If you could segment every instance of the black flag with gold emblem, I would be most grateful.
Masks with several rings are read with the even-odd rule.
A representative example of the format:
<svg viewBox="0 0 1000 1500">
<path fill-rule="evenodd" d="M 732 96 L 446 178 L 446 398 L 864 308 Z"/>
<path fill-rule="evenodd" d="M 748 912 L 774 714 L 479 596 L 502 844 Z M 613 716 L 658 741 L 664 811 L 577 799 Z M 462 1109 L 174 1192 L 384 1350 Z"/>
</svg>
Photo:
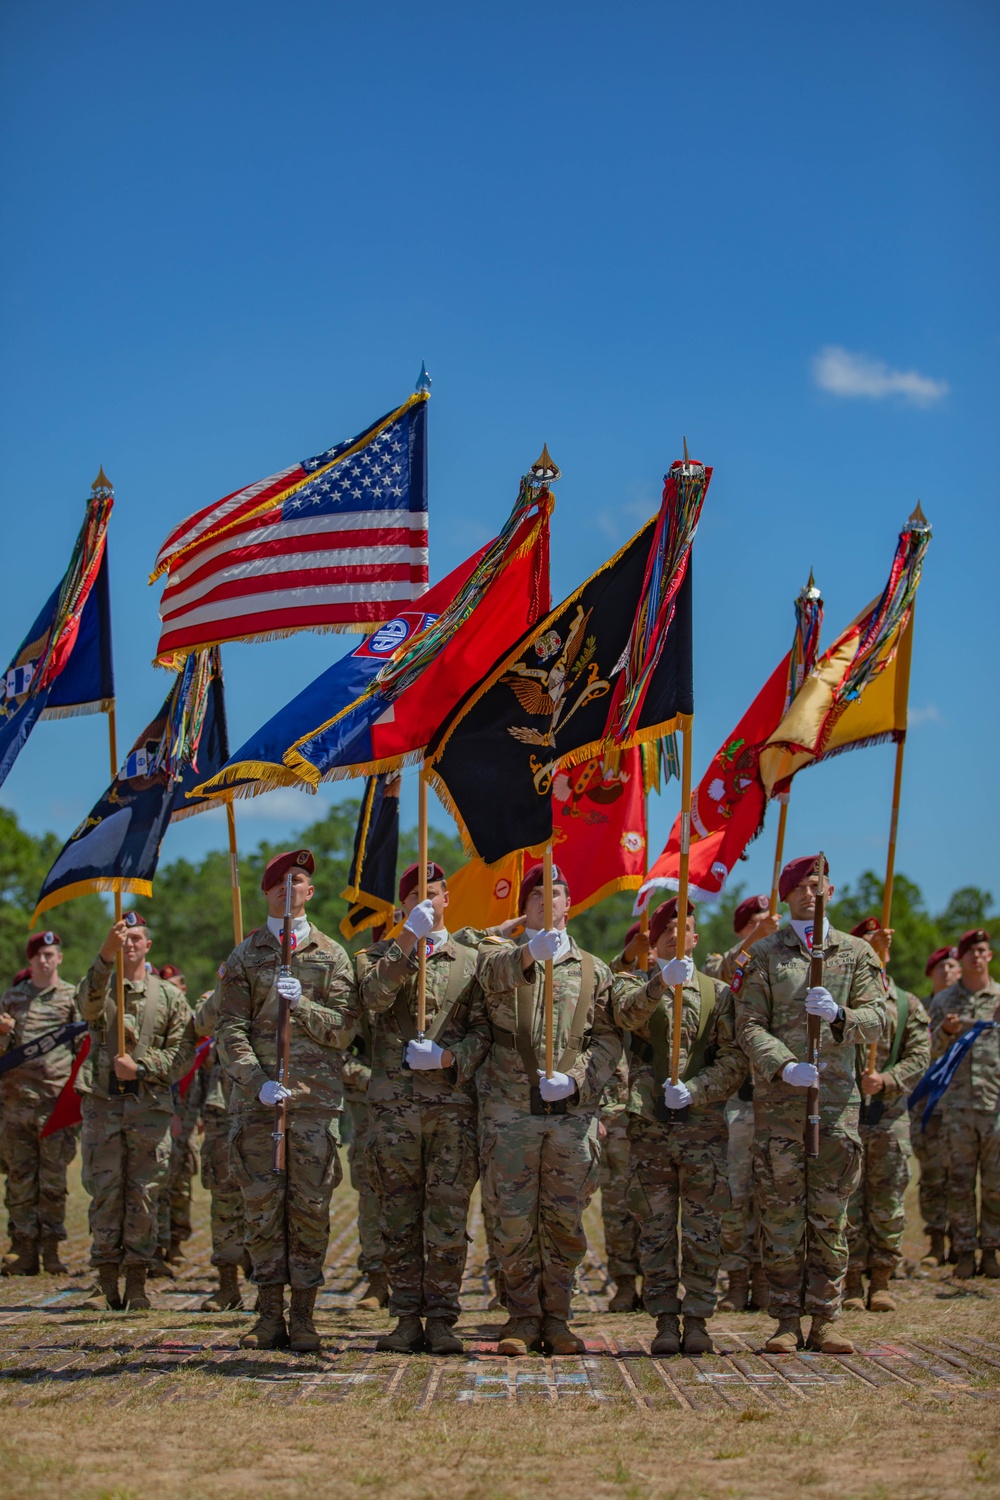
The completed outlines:
<svg viewBox="0 0 1000 1500">
<path fill-rule="evenodd" d="M 341 893 L 341 898 L 350 903 L 349 911 L 339 924 L 342 935 L 348 940 L 369 928 L 391 925 L 395 905 L 396 877 L 399 837 L 399 806 L 400 778 L 398 773 L 384 773 L 367 779 L 364 797 L 361 805 L 347 887 Z"/>
<path fill-rule="evenodd" d="M 600 755 L 615 741 L 613 721 L 619 695 L 614 692 L 624 671 L 658 526 L 654 517 L 620 551 L 535 627 L 468 693 L 436 733 L 427 750 L 437 791 L 458 821 L 466 846 L 490 864 L 521 848 L 540 850 L 552 835 L 552 781 L 559 764 L 574 764 Z M 693 709 L 690 558 L 685 552 L 684 573 L 676 593 L 676 605 L 638 712 L 619 748 L 660 737 L 672 731 Z"/>
</svg>

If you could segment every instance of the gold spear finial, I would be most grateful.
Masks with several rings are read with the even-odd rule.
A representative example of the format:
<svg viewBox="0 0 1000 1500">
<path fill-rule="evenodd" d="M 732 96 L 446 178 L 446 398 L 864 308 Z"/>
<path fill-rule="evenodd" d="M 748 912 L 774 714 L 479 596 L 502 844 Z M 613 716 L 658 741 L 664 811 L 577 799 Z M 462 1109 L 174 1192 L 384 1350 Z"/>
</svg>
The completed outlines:
<svg viewBox="0 0 1000 1500">
<path fill-rule="evenodd" d="M 683 451 L 685 464 L 689 462 L 689 454 L 686 434 L 683 438 Z"/>
<path fill-rule="evenodd" d="M 929 524 L 922 510 L 922 506 L 919 498 L 916 506 L 909 518 L 909 525 L 919 527 L 925 527 Z"/>
<path fill-rule="evenodd" d="M 813 568 L 811 567 L 808 581 L 802 590 L 799 596 L 799 600 L 819 600 L 821 597 L 821 592 L 815 583 L 814 572 Z"/>
<path fill-rule="evenodd" d="M 546 444 L 543 444 L 542 452 L 529 471 L 534 482 L 540 484 L 551 484 L 561 479 L 561 471 L 551 458 Z"/>
<path fill-rule="evenodd" d="M 96 494 L 101 491 L 113 491 L 113 486 L 103 470 L 103 465 L 100 465 L 99 473 L 92 485 L 92 492 Z"/>
</svg>

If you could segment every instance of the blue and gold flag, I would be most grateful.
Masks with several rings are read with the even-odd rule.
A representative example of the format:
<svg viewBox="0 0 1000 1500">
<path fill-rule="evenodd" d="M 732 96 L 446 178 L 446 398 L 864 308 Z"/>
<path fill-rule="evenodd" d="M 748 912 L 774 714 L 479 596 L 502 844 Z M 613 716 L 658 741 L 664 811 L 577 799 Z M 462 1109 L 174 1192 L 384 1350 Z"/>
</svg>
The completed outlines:
<svg viewBox="0 0 1000 1500">
<path fill-rule="evenodd" d="M 347 887 L 341 893 L 341 898 L 351 903 L 349 911 L 339 924 L 342 935 L 348 940 L 370 927 L 390 926 L 395 908 L 396 874 L 399 839 L 399 802 L 400 780 L 398 774 L 382 774 L 368 778 L 360 811 Z"/>
</svg>

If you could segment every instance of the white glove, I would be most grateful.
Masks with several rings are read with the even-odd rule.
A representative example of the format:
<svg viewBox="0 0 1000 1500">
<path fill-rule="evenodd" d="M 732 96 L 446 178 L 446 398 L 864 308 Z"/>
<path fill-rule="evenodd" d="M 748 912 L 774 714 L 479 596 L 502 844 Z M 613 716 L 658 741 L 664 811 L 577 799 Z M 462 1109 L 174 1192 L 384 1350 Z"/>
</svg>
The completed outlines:
<svg viewBox="0 0 1000 1500">
<path fill-rule="evenodd" d="M 287 1000 L 292 1011 L 296 1008 L 302 996 L 302 987 L 300 981 L 292 975 L 280 976 L 276 982 L 276 988 L 278 995 Z"/>
<path fill-rule="evenodd" d="M 562 941 L 562 934 L 554 929 L 547 929 L 539 932 L 528 941 L 528 950 L 533 960 L 543 962 L 554 958 L 560 949 Z"/>
<path fill-rule="evenodd" d="M 818 1085 L 819 1077 L 819 1071 L 815 1065 L 801 1062 L 790 1062 L 783 1067 L 781 1076 L 783 1081 L 793 1087 L 803 1089 L 809 1089 Z"/>
<path fill-rule="evenodd" d="M 258 1095 L 260 1102 L 268 1106 L 276 1106 L 291 1096 L 292 1091 L 288 1089 L 276 1080 L 268 1080 L 262 1086 Z"/>
<path fill-rule="evenodd" d="M 430 900 L 425 900 L 416 905 L 410 913 L 404 925 L 404 930 L 412 934 L 417 940 L 428 935 L 434 928 L 436 919 L 433 904 Z"/>
<path fill-rule="evenodd" d="M 434 1041 L 426 1039 L 422 1041 L 412 1040 L 407 1044 L 406 1055 L 406 1063 L 411 1069 L 420 1071 L 438 1069 L 442 1067 L 443 1049 Z"/>
<path fill-rule="evenodd" d="M 681 1080 L 675 1085 L 668 1081 L 663 1084 L 663 1093 L 666 1107 L 673 1110 L 683 1109 L 691 1102 L 691 1094 L 686 1084 Z"/>
<path fill-rule="evenodd" d="M 556 1102 L 570 1097 L 577 1089 L 576 1081 L 568 1075 L 560 1072 L 555 1072 L 548 1078 L 540 1068 L 539 1073 L 539 1090 L 542 1100 L 549 1103 Z"/>
<path fill-rule="evenodd" d="M 812 987 L 807 991 L 805 999 L 805 1009 L 808 1014 L 820 1017 L 831 1024 L 837 1020 L 839 1008 L 831 993 L 824 987 Z"/>
<path fill-rule="evenodd" d="M 671 987 L 688 983 L 692 980 L 695 970 L 694 962 L 690 957 L 666 959 L 657 959 L 662 979 L 664 984 Z"/>
</svg>

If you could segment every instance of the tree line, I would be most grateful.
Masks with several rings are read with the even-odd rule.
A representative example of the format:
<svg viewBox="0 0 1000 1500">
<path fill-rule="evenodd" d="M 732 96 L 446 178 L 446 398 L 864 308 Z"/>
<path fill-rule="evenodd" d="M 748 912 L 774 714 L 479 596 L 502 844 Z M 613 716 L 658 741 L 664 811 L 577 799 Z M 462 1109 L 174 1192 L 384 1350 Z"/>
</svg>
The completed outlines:
<svg viewBox="0 0 1000 1500">
<path fill-rule="evenodd" d="M 232 948 L 229 853 L 213 850 L 196 862 L 179 858 L 160 866 L 153 898 L 126 899 L 146 916 L 153 934 L 152 961 L 174 963 L 184 971 L 192 997 L 213 986 L 218 966 Z M 982 925 L 1000 940 L 1000 914 L 993 914 L 993 894 L 972 885 L 955 891 L 941 913 L 930 913 L 917 883 L 899 874 L 894 885 L 893 924 L 895 931 L 891 972 L 900 985 L 921 995 L 928 991 L 923 969 L 929 952 L 955 940 L 968 928 Z M 24 962 L 24 946 L 38 890 L 64 842 L 51 832 L 38 837 L 21 828 L 14 813 L 0 807 L 0 981 L 7 984 Z M 317 927 L 339 939 L 339 924 L 347 909 L 340 895 L 347 884 L 359 807 L 358 798 L 335 804 L 296 835 L 294 845 L 312 848 L 317 860 L 316 895 L 309 911 Z M 110 920 L 110 898 L 94 895 L 73 900 L 46 913 L 44 922 L 59 932 L 65 949 L 64 977 L 73 982 L 83 976 L 106 935 Z M 569 922 L 578 944 L 608 961 L 621 949 L 623 936 L 631 921 L 632 893 L 619 892 Z M 881 913 L 883 882 L 872 872 L 865 872 L 855 886 L 838 891 L 829 913 L 833 926 L 847 931 L 865 917 Z M 699 908 L 697 960 L 733 943 L 732 915 L 747 887 L 737 884 L 715 906 Z M 265 862 L 287 845 L 264 841 L 240 856 L 245 930 L 262 922 L 266 910 L 259 887 Z M 431 828 L 428 853 L 447 871 L 455 871 L 465 860 L 458 837 Z M 416 859 L 417 831 L 413 828 L 400 833 L 399 870 Z M 352 952 L 365 945 L 362 937 L 345 945 Z"/>
</svg>

